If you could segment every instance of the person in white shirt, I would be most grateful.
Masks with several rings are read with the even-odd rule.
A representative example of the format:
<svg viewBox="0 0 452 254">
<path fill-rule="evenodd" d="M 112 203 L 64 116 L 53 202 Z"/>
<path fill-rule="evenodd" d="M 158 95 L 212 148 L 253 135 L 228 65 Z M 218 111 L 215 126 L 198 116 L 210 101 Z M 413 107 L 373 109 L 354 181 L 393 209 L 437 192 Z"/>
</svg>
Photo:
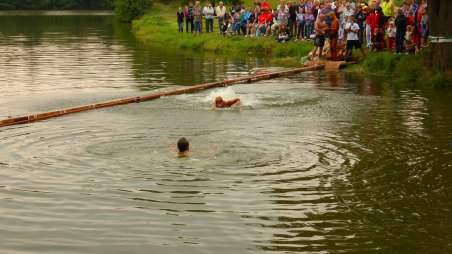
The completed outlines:
<svg viewBox="0 0 452 254">
<path fill-rule="evenodd" d="M 392 21 L 390 21 L 387 29 L 388 39 L 388 48 L 391 52 L 392 51 L 394 50 L 396 31 L 395 23 Z"/>
<path fill-rule="evenodd" d="M 288 13 L 289 11 L 289 6 L 287 5 L 285 0 L 281 0 L 279 5 L 277 7 L 278 12 L 280 9 L 281 11 L 281 6 L 284 6 L 284 11 Z"/>
<path fill-rule="evenodd" d="M 338 8 L 339 7 L 335 4 L 337 3 L 333 1 L 329 1 L 331 2 L 331 6 L 334 11 L 337 7 Z"/>
<path fill-rule="evenodd" d="M 366 57 L 366 53 L 362 47 L 358 37 L 359 26 L 358 24 L 354 22 L 354 18 L 352 15 L 349 19 L 349 23 L 345 25 L 345 31 L 347 34 L 346 54 L 345 55 L 346 59 L 352 55 L 352 50 L 353 48 L 358 49 L 360 49 L 361 53 L 363 57 Z"/>
<path fill-rule="evenodd" d="M 214 10 L 212 6 L 209 2 L 203 10 L 203 14 L 205 18 L 206 26 L 206 33 L 213 32 L 213 24 L 214 14 Z"/>
<path fill-rule="evenodd" d="M 356 5 L 355 4 L 353 0 L 349 0 L 348 4 L 349 4 L 352 10 L 355 10 Z"/>
<path fill-rule="evenodd" d="M 346 3 L 346 9 L 343 13 L 344 19 L 347 18 L 347 19 L 352 16 L 354 16 L 354 10 L 349 3 Z"/>
<path fill-rule="evenodd" d="M 218 19 L 218 22 L 220 30 L 220 32 L 223 25 L 224 18 L 226 13 L 226 8 L 223 3 L 224 2 L 220 1 L 219 4 L 220 5 L 215 8 L 216 15 Z"/>
</svg>

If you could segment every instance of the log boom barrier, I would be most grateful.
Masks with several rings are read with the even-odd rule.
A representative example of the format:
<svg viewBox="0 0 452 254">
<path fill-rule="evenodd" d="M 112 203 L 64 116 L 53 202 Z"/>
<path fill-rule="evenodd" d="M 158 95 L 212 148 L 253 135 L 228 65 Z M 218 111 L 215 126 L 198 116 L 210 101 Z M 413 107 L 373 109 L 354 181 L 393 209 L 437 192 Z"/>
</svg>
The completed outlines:
<svg viewBox="0 0 452 254">
<path fill-rule="evenodd" d="M 117 100 L 88 105 L 48 112 L 5 119 L 0 121 L 0 127 L 4 127 L 13 125 L 22 124 L 43 120 L 56 117 L 80 112 L 90 110 L 138 102 L 152 100 L 165 96 L 173 95 L 196 91 L 216 87 L 235 84 L 243 82 L 250 82 L 259 80 L 276 78 L 282 76 L 289 75 L 301 72 L 321 69 L 325 69 L 325 64 L 321 63 L 310 67 L 293 68 L 279 71 L 267 72 L 260 74 L 243 76 L 232 79 L 187 87 L 174 90 L 163 92 L 154 93 L 137 97 L 126 98 Z"/>
</svg>

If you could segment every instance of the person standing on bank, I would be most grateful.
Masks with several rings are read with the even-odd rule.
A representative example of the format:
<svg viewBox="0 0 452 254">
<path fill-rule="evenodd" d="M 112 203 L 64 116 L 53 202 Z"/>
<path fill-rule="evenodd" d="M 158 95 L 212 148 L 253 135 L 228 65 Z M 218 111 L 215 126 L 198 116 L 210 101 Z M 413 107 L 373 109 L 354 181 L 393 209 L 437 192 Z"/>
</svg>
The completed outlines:
<svg viewBox="0 0 452 254">
<path fill-rule="evenodd" d="M 191 1 L 188 6 L 187 13 L 187 17 L 188 23 L 186 27 L 186 31 L 188 34 L 188 25 L 190 25 L 190 30 L 192 34 L 194 30 L 194 18 L 193 13 L 194 9 L 193 4 Z"/>
<path fill-rule="evenodd" d="M 389 20 L 389 19 L 394 17 L 394 0 L 384 0 L 384 2 L 382 2 L 381 6 L 383 14 L 383 26 L 379 27 L 382 29 L 386 26 L 384 26 Z"/>
<path fill-rule="evenodd" d="M 217 18 L 218 18 L 218 23 L 220 31 L 223 25 L 224 18 L 226 13 L 226 6 L 225 8 L 222 1 L 220 1 L 219 3 L 219 7 L 218 5 L 215 10 Z"/>
<path fill-rule="evenodd" d="M 355 8 L 357 8 L 357 12 L 355 12 L 354 17 L 356 22 L 359 26 L 360 29 L 359 30 L 358 37 L 361 44 L 362 45 L 364 41 L 365 22 L 366 18 L 366 14 L 363 12 L 362 8 L 363 7 L 359 5 Z"/>
<path fill-rule="evenodd" d="M 317 49 L 321 50 L 320 51 L 319 54 L 319 58 L 321 58 L 323 50 L 323 48 L 325 44 L 325 35 L 326 31 L 328 28 L 328 26 L 324 20 L 324 19 L 323 15 L 320 15 L 319 14 L 317 22 L 316 20 L 314 24 L 314 29 L 316 33 L 314 45 L 315 45 L 313 56 L 314 58 L 317 54 Z"/>
<path fill-rule="evenodd" d="M 353 48 L 360 49 L 361 53 L 363 57 L 366 57 L 366 53 L 362 47 L 362 45 L 358 37 L 358 35 L 360 28 L 358 24 L 353 21 L 355 21 L 353 16 L 352 15 L 349 19 L 349 23 L 345 25 L 345 30 L 347 33 L 347 38 L 346 53 L 345 55 L 346 59 L 352 55 L 352 50 Z"/>
<path fill-rule="evenodd" d="M 181 7 L 179 7 L 177 14 L 178 31 L 178 32 L 183 33 L 184 16 L 184 12 L 183 12 Z"/>
<path fill-rule="evenodd" d="M 396 53 L 403 53 L 404 39 L 406 31 L 407 26 L 406 23 L 406 18 L 403 13 L 403 10 L 401 9 L 398 10 L 398 15 L 395 20 L 396 32 L 396 39 L 395 37 L 396 43 Z"/>
<path fill-rule="evenodd" d="M 205 18 L 206 26 L 206 33 L 213 32 L 213 27 L 214 11 L 214 7 L 213 9 L 212 4 L 209 3 L 203 10 L 203 14 Z"/>
<path fill-rule="evenodd" d="M 193 13 L 194 28 L 195 34 L 199 34 L 201 31 L 202 13 L 201 8 L 200 10 L 199 2 L 197 1 L 194 8 Z"/>
</svg>

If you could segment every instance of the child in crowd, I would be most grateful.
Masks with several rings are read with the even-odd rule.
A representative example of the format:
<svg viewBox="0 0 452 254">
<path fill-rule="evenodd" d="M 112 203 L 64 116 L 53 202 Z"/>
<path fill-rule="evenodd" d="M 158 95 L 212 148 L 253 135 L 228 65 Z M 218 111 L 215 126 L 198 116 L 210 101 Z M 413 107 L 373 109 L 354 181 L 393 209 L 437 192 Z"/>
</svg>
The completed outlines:
<svg viewBox="0 0 452 254">
<path fill-rule="evenodd" d="M 405 34 L 405 43 L 408 43 L 412 41 L 413 26 L 409 25 L 407 26 L 407 30 Z"/>
<path fill-rule="evenodd" d="M 304 40 L 305 21 L 305 17 L 304 8 L 299 8 L 298 11 L 298 13 L 296 17 L 297 25 L 297 32 L 295 40 L 296 42 L 298 39 L 302 39 Z"/>
<path fill-rule="evenodd" d="M 415 33 L 412 25 L 408 25 L 407 28 L 407 30 L 405 36 L 405 49 L 406 54 L 412 54 L 416 53 L 416 45 L 415 40 L 413 40 L 416 35 Z"/>
<path fill-rule="evenodd" d="M 225 36 L 228 32 L 228 28 L 230 27 L 230 23 L 231 21 L 230 17 L 226 17 L 225 15 L 225 19 L 224 17 L 223 21 L 220 31 L 221 35 Z"/>
<path fill-rule="evenodd" d="M 390 51 L 394 51 L 395 49 L 395 40 L 396 30 L 395 23 L 392 21 L 390 21 L 387 29 L 388 39 L 388 48 Z"/>
<path fill-rule="evenodd" d="M 381 28 L 376 28 L 375 27 L 373 36 L 372 41 L 371 51 L 378 51 L 383 50 L 384 46 L 385 48 L 384 36 L 380 29 Z"/>
<path fill-rule="evenodd" d="M 305 38 L 309 40 L 311 37 L 312 32 L 314 23 L 315 22 L 315 18 L 313 14 L 312 13 L 311 9 L 307 9 L 307 11 L 305 17 L 306 36 Z"/>
<path fill-rule="evenodd" d="M 286 42 L 290 40 L 289 30 L 287 26 L 282 24 L 281 27 L 279 34 L 277 38 L 278 43 L 279 42 L 283 42 L 282 43 Z"/>
<path fill-rule="evenodd" d="M 412 42 L 414 46 L 415 50 L 415 52 L 413 53 L 417 54 L 421 48 L 421 39 L 422 35 L 420 30 L 418 26 L 413 26 Z"/>
<path fill-rule="evenodd" d="M 420 21 L 420 24 L 422 35 L 421 43 L 423 47 L 427 43 L 428 35 L 429 37 L 428 19 L 428 7 L 423 7 L 421 11 L 422 13 L 422 17 Z"/>
</svg>

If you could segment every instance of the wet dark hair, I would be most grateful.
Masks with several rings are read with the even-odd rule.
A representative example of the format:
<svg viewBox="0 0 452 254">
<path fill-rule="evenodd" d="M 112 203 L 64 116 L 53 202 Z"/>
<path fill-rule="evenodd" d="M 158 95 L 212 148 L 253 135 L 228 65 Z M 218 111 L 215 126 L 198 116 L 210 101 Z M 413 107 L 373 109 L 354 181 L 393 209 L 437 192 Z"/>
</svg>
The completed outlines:
<svg viewBox="0 0 452 254">
<path fill-rule="evenodd" d="M 183 152 L 188 151 L 189 147 L 189 143 L 187 139 L 183 137 L 178 140 L 177 146 L 179 150 L 179 152 Z"/>
</svg>

